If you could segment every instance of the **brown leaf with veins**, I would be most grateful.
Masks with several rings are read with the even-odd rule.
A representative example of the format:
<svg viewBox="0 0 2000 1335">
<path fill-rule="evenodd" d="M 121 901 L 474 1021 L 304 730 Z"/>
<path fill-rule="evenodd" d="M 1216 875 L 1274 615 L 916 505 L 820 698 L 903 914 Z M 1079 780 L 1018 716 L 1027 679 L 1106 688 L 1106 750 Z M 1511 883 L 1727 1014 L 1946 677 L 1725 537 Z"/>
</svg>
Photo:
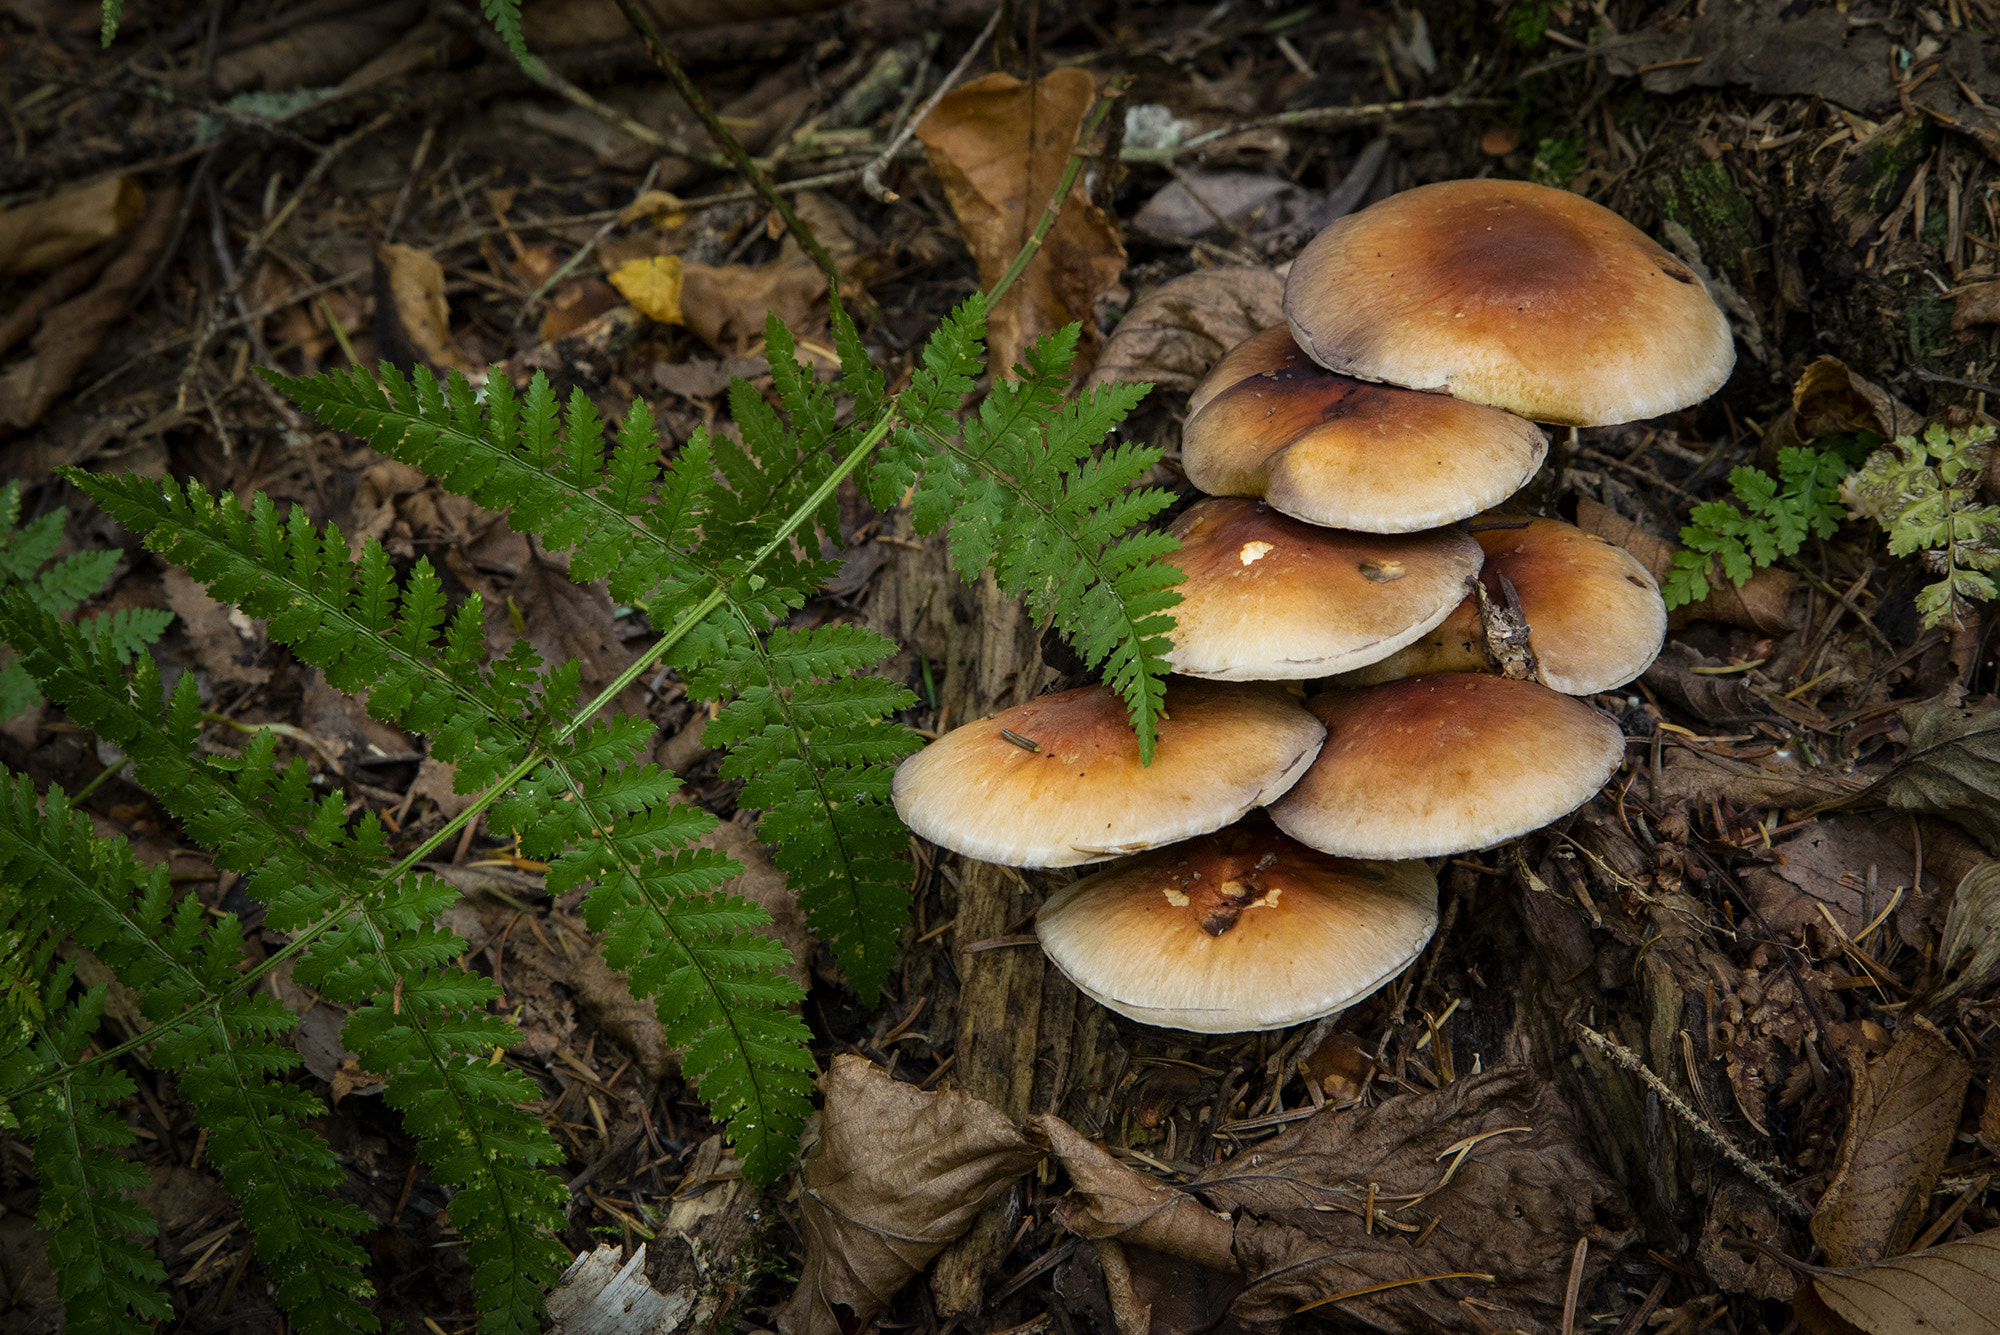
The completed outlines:
<svg viewBox="0 0 2000 1335">
<path fill-rule="evenodd" d="M 977 1215 L 1041 1158 L 1041 1153 L 994 1107 L 962 1091 L 926 1092 L 894 1079 L 864 1058 L 841 1054 L 821 1082 L 825 1100 L 820 1138 L 806 1154 L 801 1170 L 800 1223 L 806 1244 L 806 1260 L 799 1288 L 777 1318 L 784 1335 L 851 1335 L 886 1306 L 898 1290 L 971 1225 Z"/>
<path fill-rule="evenodd" d="M 1071 1232 L 1092 1239 L 1113 1239 L 1169 1253 L 1217 1269 L 1233 1269 L 1230 1220 L 1204 1206 L 1197 1198 L 1126 1167 L 1054 1115 L 1043 1114 L 1033 1123 L 1047 1138 L 1071 1179 L 1073 1189 L 1056 1208 L 1056 1219 Z"/>
<path fill-rule="evenodd" d="M 1058 184 L 1096 94 L 1093 78 L 1080 68 L 1054 70 L 1031 87 L 1001 72 L 968 83 L 944 98 L 916 128 L 978 266 L 981 286 L 989 288 L 1002 276 L 1033 231 Z M 1114 220 L 1093 204 L 1079 178 L 1040 250 L 989 318 L 990 365 L 998 375 L 1008 374 L 1029 342 L 1075 321 L 1082 325 L 1076 370 L 1087 371 L 1097 358 L 1096 298 L 1115 283 L 1126 262 Z"/>
<path fill-rule="evenodd" d="M 1875 1335 L 1991 1335 L 2000 1305 L 2000 1229 L 1994 1229 L 1873 1266 L 1820 1274 L 1801 1286 L 1794 1296 L 1794 1310 L 1801 1324 L 1814 1335 Z"/>
<path fill-rule="evenodd" d="M 1585 1284 L 1633 1237 L 1625 1198 L 1582 1149 L 1572 1114 L 1553 1087 L 1512 1063 L 1421 1094 L 1403 1094 L 1367 1110 L 1327 1110 L 1205 1172 L 1191 1188 L 1211 1204 L 1237 1214 L 1233 1251 L 1249 1283 L 1231 1310 L 1240 1321 L 1274 1322 L 1331 1295 L 1454 1272 L 1490 1273 L 1493 1282 L 1461 1279 L 1406 1283 L 1344 1301 L 1339 1314 L 1396 1335 L 1475 1330 L 1456 1300 L 1466 1296 L 1506 1306 L 1512 1323 L 1531 1333 L 1559 1325 L 1570 1261 L 1579 1236 L 1591 1240 Z M 1371 1230 L 1362 1226 L 1372 1190 L 1376 1212 Z"/>
<path fill-rule="evenodd" d="M 1150 382 L 1172 393 L 1192 390 L 1225 353 L 1254 334 L 1283 322 L 1281 303 L 1284 282 L 1266 268 L 1224 267 L 1201 270 L 1177 277 L 1140 299 L 1117 324 L 1087 382 L 1087 388 L 1110 383 Z"/>
<path fill-rule="evenodd" d="M 1853 1071 L 1852 1107 L 1832 1179 L 1810 1223 L 1813 1238 L 1836 1266 L 1862 1266 L 1898 1253 L 1914 1239 L 1956 1131 L 1972 1069 L 1954 1047 L 1930 1024 L 1916 1019 L 1898 1034 L 1890 1050 L 1871 1064 L 1851 1050 L 1847 1055 Z"/>
</svg>

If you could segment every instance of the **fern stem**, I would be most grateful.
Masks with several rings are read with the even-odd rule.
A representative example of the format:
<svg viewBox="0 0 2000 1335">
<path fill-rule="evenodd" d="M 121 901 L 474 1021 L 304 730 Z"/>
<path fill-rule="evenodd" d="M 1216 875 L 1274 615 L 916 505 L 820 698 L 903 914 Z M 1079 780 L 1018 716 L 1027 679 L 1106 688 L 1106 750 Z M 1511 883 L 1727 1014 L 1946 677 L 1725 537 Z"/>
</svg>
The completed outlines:
<svg viewBox="0 0 2000 1335">
<path fill-rule="evenodd" d="M 1083 125 L 1058 184 L 1034 230 L 1008 268 L 986 295 L 987 309 L 991 310 L 1025 270 L 1042 247 L 1075 183 L 1087 154 L 1087 147 L 1123 90 L 1124 78 L 1118 75 L 1112 79 Z M 620 0 L 621 6 L 631 1 Z"/>
</svg>

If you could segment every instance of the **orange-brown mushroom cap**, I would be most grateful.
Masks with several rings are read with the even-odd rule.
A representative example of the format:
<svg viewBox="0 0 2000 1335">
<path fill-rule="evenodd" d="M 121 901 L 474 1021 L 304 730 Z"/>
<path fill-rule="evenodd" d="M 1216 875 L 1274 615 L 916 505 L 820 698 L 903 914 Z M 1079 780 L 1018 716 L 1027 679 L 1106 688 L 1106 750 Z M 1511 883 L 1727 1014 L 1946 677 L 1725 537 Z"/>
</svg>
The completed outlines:
<svg viewBox="0 0 2000 1335">
<path fill-rule="evenodd" d="M 1281 830 L 1316 848 L 1347 857 L 1402 859 L 1436 856 L 1480 848 L 1538 829 L 1587 801 L 1617 771 L 1625 741 L 1617 723 L 1580 700 L 1531 682 L 1484 675 L 1425 675 L 1365 688 L 1336 690 L 1310 700 L 1307 707 L 1327 726 L 1328 736 L 1315 763 L 1269 813 Z"/>
<path fill-rule="evenodd" d="M 1699 402 L 1723 386 L 1735 359 L 1728 323 L 1700 280 L 1688 267 L 1617 214 L 1568 191 L 1511 181 L 1466 179 L 1408 190 L 1332 224 L 1304 249 L 1289 272 L 1284 307 L 1297 342 L 1314 360 L 1332 371 L 1490 404 L 1538 421 L 1567 425 L 1603 425 L 1656 416 Z"/>
<path fill-rule="evenodd" d="M 1480 566 L 1480 545 L 1454 528 L 1392 536 L 1316 527 L 1278 513 L 1264 503 L 1235 497 L 1200 501 L 1177 518 L 1170 531 L 1182 544 L 1172 560 L 1185 572 L 1168 661 L 1178 672 L 1219 680 L 1309 679 L 1347 670 L 1393 653 L 1443 619 L 1461 599 Z"/>
<path fill-rule="evenodd" d="M 1258 821 L 1125 860 L 1055 892 L 1037 914 L 1036 929 L 1046 954 L 1079 989 L 1114 1011 L 1144 1023 L 1208 1033 L 1259 1031 L 1295 1024 L 1343 1009 L 1376 990 L 1414 960 L 1436 929 L 1437 891 L 1434 875 L 1422 862 L 1358 862 L 1320 854 Z"/>
<path fill-rule="evenodd" d="M 1208 494 L 1256 497 L 1307 523 L 1368 532 L 1408 533 L 1447 524 L 1499 503 L 1530 480 L 1546 453 L 1547 439 L 1531 422 L 1496 409 L 1334 374 L 1282 350 L 1269 330 L 1227 355 L 1189 401 L 1198 405 L 1183 430 L 1182 465 L 1191 483 Z"/>
<path fill-rule="evenodd" d="M 1656 582 L 1646 568 L 1622 547 L 1572 525 L 1547 517 L 1485 516 L 1468 527 L 1484 552 L 1485 562 L 1479 577 L 1493 603 L 1504 606 L 1506 585 L 1513 587 L 1529 630 L 1538 681 L 1567 695 L 1586 695 L 1619 687 L 1639 676 L 1657 658 L 1667 627 L 1667 613 Z M 1363 685 L 1428 672 L 1489 671 L 1476 599 L 1466 599 L 1435 627 L 1386 657 L 1348 673 L 1342 684 Z"/>
<path fill-rule="evenodd" d="M 1091 686 L 1045 696 L 952 730 L 900 765 L 891 790 L 897 812 L 915 833 L 963 855 L 1006 865 L 1051 867 L 1084 864 L 1155 847 L 1221 828 L 1278 796 L 1294 783 L 1316 753 L 1325 730 L 1292 696 L 1276 686 L 1169 678 L 1153 764 L 1142 766 L 1125 704 L 1109 687 Z"/>
</svg>

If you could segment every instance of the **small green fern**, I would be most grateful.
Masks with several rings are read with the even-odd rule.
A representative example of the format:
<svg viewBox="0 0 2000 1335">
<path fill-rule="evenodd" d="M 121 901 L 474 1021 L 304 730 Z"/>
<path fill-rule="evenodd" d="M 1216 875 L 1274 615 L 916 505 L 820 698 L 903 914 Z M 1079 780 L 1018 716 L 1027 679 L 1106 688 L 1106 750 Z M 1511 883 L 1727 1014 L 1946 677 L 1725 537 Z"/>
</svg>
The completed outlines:
<svg viewBox="0 0 2000 1335">
<path fill-rule="evenodd" d="M 1730 484 L 1738 502 L 1710 501 L 1694 506 L 1662 591 L 1669 609 L 1706 598 L 1711 590 L 1711 577 L 1719 561 L 1721 573 L 1739 588 L 1760 568 L 1797 553 L 1808 536 L 1832 537 L 1846 515 L 1839 501 L 1839 484 L 1866 445 L 1858 439 L 1824 443 L 1826 448 L 1787 447 L 1779 452 L 1777 480 L 1761 469 L 1741 465 L 1730 472 Z"/>
<path fill-rule="evenodd" d="M 343 1040 L 379 1075 L 453 1204 L 488 1331 L 528 1331 L 560 1257 L 561 1187 L 539 1168 L 558 1152 L 524 1104 L 534 1090 L 487 1055 L 513 1041 L 512 1028 L 484 1011 L 496 989 L 457 964 L 464 943 L 434 924 L 453 893 L 417 865 L 478 816 L 550 866 L 549 890 L 586 889 L 585 917 L 660 1021 L 755 1182 L 771 1182 L 790 1160 L 815 1070 L 765 911 L 725 891 L 738 865 L 694 844 L 716 818 L 677 798 L 678 779 L 645 761 L 652 723 L 602 712 L 628 683 L 664 664 L 716 712 L 708 731 L 815 930 L 869 1003 L 890 969 L 907 920 L 908 836 L 888 799 L 893 765 L 917 743 L 891 716 L 915 702 L 905 686 L 870 675 L 895 646 L 862 626 L 781 627 L 836 571 L 838 484 L 861 466 L 884 506 L 910 496 L 919 529 L 948 531 L 954 563 L 969 578 L 989 566 L 1119 689 L 1150 759 L 1177 579 L 1167 536 L 1131 530 L 1166 504 L 1163 492 L 1133 489 L 1158 452 L 1099 444 L 1146 389 L 1126 386 L 1063 402 L 1076 330 L 1040 342 L 968 420 L 960 421 L 983 369 L 984 299 L 973 298 L 935 333 L 909 389 L 892 397 L 836 302 L 841 381 L 824 385 L 795 359 L 791 334 L 773 318 L 766 336 L 777 406 L 740 380 L 729 397 L 741 440 L 698 430 L 665 465 L 650 410 L 638 401 L 612 434 L 580 393 L 561 403 L 540 376 L 520 394 L 496 371 L 483 402 L 465 381 L 394 371 L 269 379 L 308 411 L 490 508 L 648 615 L 661 634 L 639 660 L 586 702 L 578 662 L 542 665 L 525 641 L 489 663 L 477 597 L 452 609 L 427 561 L 398 576 L 385 552 L 253 496 L 247 503 L 172 480 L 65 473 L 117 519 L 224 599 L 267 621 L 270 637 L 451 764 L 471 807 L 400 858 L 372 815 L 353 822 L 267 731 L 225 763 L 202 749 L 203 713 L 191 675 L 165 701 L 150 657 L 128 672 L 111 641 L 62 623 L 21 588 L 0 595 L 0 632 L 52 701 L 126 751 L 138 780 L 267 905 L 266 923 L 292 943 L 244 972 L 236 929 L 137 869 L 122 841 L 95 840 L 62 795 L 11 781 L 0 822 L 0 941 L 8 961 L 43 958 L 61 925 L 143 995 L 156 1060 L 177 1072 L 287 1307 L 303 1330 L 371 1328 L 352 1234 L 364 1224 L 327 1194 L 340 1173 L 306 1123 L 318 1102 L 279 1077 L 296 1061 L 282 1040 L 294 1017 L 253 989 L 280 962 L 296 960 L 295 977 L 353 1009 Z M 73 1288 L 72 1319 L 127 1331 L 162 1309 L 143 1255 L 108 1112 L 126 1087 L 86 1046 L 97 1012 L 62 977 L 37 992 L 9 983 L 0 1100 L 46 1155 L 68 1262 L 99 1278 Z"/>
<path fill-rule="evenodd" d="M 1975 605 L 1996 597 L 1995 571 L 2000 571 L 2000 506 L 1979 503 L 1979 489 L 1994 448 L 1995 429 L 1987 425 L 1952 430 L 1933 422 L 1921 436 L 1900 436 L 1889 446 L 1875 451 L 1843 484 L 1840 494 L 1854 514 L 1875 520 L 1885 529 L 1892 556 L 1921 554 L 1927 568 L 1940 577 L 1920 591 L 1915 602 L 1927 627 L 1961 622 Z"/>
<path fill-rule="evenodd" d="M 121 556 L 116 550 L 93 550 L 52 561 L 61 539 L 68 512 L 56 509 L 19 528 L 21 491 L 17 481 L 0 486 L 0 589 L 19 584 L 39 607 L 55 615 L 65 614 L 104 588 Z M 172 621 L 173 613 L 154 609 L 127 609 L 99 615 L 81 624 L 90 642 L 110 646 L 123 662 L 159 637 Z M 10 658 L 0 657 L 0 719 L 12 717 L 38 705 L 42 697 L 28 673 Z"/>
</svg>

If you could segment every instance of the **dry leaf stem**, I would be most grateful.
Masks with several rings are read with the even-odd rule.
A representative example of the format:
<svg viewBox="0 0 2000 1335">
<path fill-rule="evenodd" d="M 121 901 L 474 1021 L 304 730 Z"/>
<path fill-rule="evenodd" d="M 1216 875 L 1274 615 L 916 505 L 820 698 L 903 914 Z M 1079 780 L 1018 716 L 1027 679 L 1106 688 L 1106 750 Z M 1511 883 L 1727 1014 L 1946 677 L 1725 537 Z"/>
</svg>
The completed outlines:
<svg viewBox="0 0 2000 1335">
<path fill-rule="evenodd" d="M 987 23 L 964 54 L 931 95 L 915 113 L 907 116 L 880 154 L 862 169 L 860 179 L 863 189 L 878 202 L 893 204 L 901 197 L 883 183 L 882 173 L 920 123 L 928 116 L 964 76 L 975 57 L 995 31 L 1001 14 L 1006 7 L 1005 3 L 996 5 Z"/>
<path fill-rule="evenodd" d="M 630 25 L 638 32 L 655 64 L 666 74 L 691 110 L 701 119 L 709 134 L 761 196 L 783 220 L 789 230 L 827 278 L 831 292 L 838 301 L 842 283 L 838 268 L 818 239 L 727 128 L 676 59 L 641 0 L 615 0 Z"/>
<path fill-rule="evenodd" d="M 1232 136 L 1263 128 L 1319 128 L 1344 127 L 1416 113 L 1504 105 L 1497 99 L 1452 93 L 1433 97 L 1347 107 L 1333 106 L 1301 109 L 1245 120 L 1197 135 L 1181 143 L 1156 149 L 1126 148 L 1119 153 L 1123 161 L 1168 163 Z"/>
<path fill-rule="evenodd" d="M 1719 1151 L 1748 1179 L 1761 1188 L 1790 1213 L 1802 1218 L 1810 1217 L 1813 1213 L 1763 1167 L 1743 1153 L 1718 1129 L 1687 1104 L 1631 1050 L 1577 1021 L 1572 1025 L 1578 1033 L 1615 1062 L 1638 1075 L 1642 1082 L 1657 1095 L 1667 1107 Z"/>
</svg>

